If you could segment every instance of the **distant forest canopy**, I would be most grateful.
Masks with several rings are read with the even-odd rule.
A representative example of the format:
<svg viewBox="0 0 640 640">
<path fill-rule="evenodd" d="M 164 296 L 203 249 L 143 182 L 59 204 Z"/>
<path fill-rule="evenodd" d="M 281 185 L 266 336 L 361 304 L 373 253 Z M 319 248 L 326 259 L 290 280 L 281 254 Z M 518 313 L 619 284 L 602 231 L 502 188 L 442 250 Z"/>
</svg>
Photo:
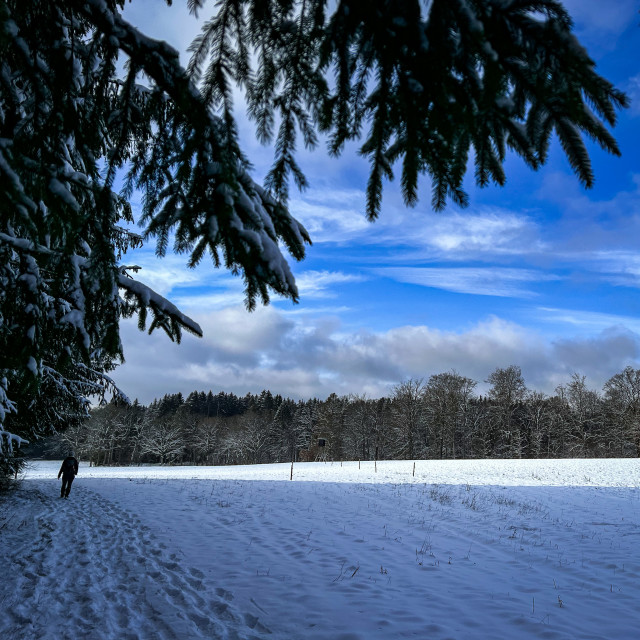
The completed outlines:
<svg viewBox="0 0 640 640">
<path fill-rule="evenodd" d="M 394 387 L 390 396 L 374 399 L 361 395 L 338 396 L 332 393 L 326 400 L 313 399 L 296 401 L 264 391 L 239 397 L 232 393 L 192 392 L 185 399 L 181 393 L 170 394 L 146 406 L 114 402 L 92 411 L 88 420 L 61 433 L 59 445 L 96 465 L 115 465 L 147 463 L 217 465 L 323 460 L 604 457 L 636 457 L 640 455 L 640 371 L 630 367 L 608 379 L 601 392 L 587 388 L 585 377 L 576 373 L 551 396 L 527 388 L 519 366 L 496 369 L 486 381 L 490 386 L 486 396 L 475 394 L 476 381 L 453 372 L 433 375 L 427 379 L 410 379 Z"/>
</svg>

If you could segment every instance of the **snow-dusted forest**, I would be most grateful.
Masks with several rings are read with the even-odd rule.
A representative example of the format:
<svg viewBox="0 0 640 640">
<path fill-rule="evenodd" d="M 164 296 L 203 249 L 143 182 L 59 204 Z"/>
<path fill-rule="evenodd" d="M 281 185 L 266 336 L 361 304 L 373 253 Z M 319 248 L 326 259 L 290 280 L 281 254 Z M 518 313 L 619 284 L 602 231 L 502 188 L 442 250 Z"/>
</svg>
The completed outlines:
<svg viewBox="0 0 640 640">
<path fill-rule="evenodd" d="M 167 395 L 147 406 L 113 403 L 92 411 L 90 419 L 65 431 L 53 444 L 63 451 L 74 450 L 94 465 L 154 463 L 191 464 L 251 464 L 306 460 L 364 460 L 405 459 L 614 457 L 637 456 L 640 434 L 640 371 L 629 368 L 607 380 L 601 393 L 588 387 L 584 377 L 575 374 L 550 397 L 527 388 L 518 366 L 495 370 L 488 379 L 491 385 L 486 396 L 477 395 L 475 381 L 454 373 L 437 374 L 426 380 L 408 380 L 396 386 L 389 397 L 373 399 L 362 396 L 330 396 L 324 400 L 295 401 L 266 391 L 239 397 L 231 393 L 194 392 L 183 398 L 182 394 Z"/>
<path fill-rule="evenodd" d="M 295 463 L 292 482 L 290 464 L 237 467 L 89 467 L 83 460 L 69 499 L 60 501 L 56 476 L 60 461 L 31 463 L 19 490 L 0 504 L 0 564 L 15 567 L 0 580 L 0 637 L 15 640 L 57 640 L 61 638 L 172 640 L 177 638 L 239 640 L 382 640 L 412 638 L 483 640 L 497 638 L 577 640 L 637 638 L 640 621 L 640 565 L 637 551 L 640 534 L 640 467 L 636 459 L 572 460 L 415 461 L 373 462 Z"/>
</svg>

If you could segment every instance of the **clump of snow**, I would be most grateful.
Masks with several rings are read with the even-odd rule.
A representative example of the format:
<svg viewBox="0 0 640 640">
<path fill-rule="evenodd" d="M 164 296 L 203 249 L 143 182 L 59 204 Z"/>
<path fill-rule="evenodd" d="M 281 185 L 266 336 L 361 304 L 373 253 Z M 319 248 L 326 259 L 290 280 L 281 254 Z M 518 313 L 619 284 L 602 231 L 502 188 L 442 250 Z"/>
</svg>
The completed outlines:
<svg viewBox="0 0 640 640">
<path fill-rule="evenodd" d="M 8 386 L 8 380 L 4 375 L 0 380 L 0 429 L 2 429 L 2 424 L 5 420 L 6 414 L 15 412 L 16 408 L 15 403 L 10 400 L 7 394 Z"/>
<path fill-rule="evenodd" d="M 4 615 L 0 617 L 0 637 L 54 639 L 71 634 L 98 640 L 116 638 L 242 638 L 386 640 L 390 638 L 636 638 L 639 625 L 640 563 L 638 559 L 640 466 L 638 460 L 588 460 L 416 461 L 293 464 L 293 482 L 290 466 L 90 468 L 83 463 L 68 500 L 59 500 L 56 476 L 61 462 L 33 462 L 19 491 L 9 496 L 0 507 L 0 564 L 11 568 L 0 586 Z"/>
<path fill-rule="evenodd" d="M 169 316 L 174 317 L 184 326 L 198 336 L 202 336 L 203 332 L 199 324 L 184 314 L 172 303 L 146 285 L 120 273 L 118 276 L 118 283 L 120 287 L 127 290 L 136 295 L 143 305 L 148 306 L 152 306 Z"/>
</svg>

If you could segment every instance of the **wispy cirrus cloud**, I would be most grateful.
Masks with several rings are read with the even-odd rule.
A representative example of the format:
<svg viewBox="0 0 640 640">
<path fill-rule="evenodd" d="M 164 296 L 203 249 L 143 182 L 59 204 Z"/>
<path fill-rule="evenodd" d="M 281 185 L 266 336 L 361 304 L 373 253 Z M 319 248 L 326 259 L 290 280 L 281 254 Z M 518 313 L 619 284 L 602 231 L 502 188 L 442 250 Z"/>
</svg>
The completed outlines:
<svg viewBox="0 0 640 640">
<path fill-rule="evenodd" d="M 324 190 L 310 189 L 302 195 L 297 195 L 292 198 L 289 208 L 295 217 L 300 220 L 310 234 L 313 242 L 318 243 L 328 242 L 341 244 L 347 242 L 355 237 L 361 237 L 372 230 L 372 224 L 368 222 L 363 212 L 365 199 L 364 193 L 360 190 L 335 188 L 330 190 Z"/>
<path fill-rule="evenodd" d="M 185 256 L 181 256 L 169 253 L 163 259 L 158 259 L 150 249 L 133 251 L 122 259 L 122 264 L 139 266 L 140 270 L 135 273 L 131 272 L 133 276 L 159 293 L 166 296 L 173 290 L 180 287 L 193 288 L 209 283 L 219 275 L 221 279 L 231 279 L 228 275 L 220 271 L 216 271 L 213 265 L 202 264 L 195 269 L 187 269 Z"/>
<path fill-rule="evenodd" d="M 505 254 L 528 252 L 541 250 L 544 246 L 537 236 L 537 230 L 529 217 L 508 212 L 485 211 L 487 212 L 470 214 L 458 213 L 439 216 L 435 220 L 431 217 L 430 222 L 434 224 L 427 229 L 422 237 L 423 241 L 445 254 L 470 253 L 474 254 L 487 252 Z"/>
<path fill-rule="evenodd" d="M 636 288 L 640 288 L 640 255 L 637 251 L 621 250 L 606 250 L 594 252 L 593 259 L 594 269 L 600 272 L 602 279 L 614 285 Z"/>
<path fill-rule="evenodd" d="M 535 291 L 523 285 L 559 280 L 558 276 L 544 272 L 526 269 L 486 267 L 439 268 L 432 267 L 387 267 L 375 270 L 377 274 L 403 282 L 441 289 L 458 293 L 478 295 L 506 297 L 531 298 L 537 295 Z"/>
<path fill-rule="evenodd" d="M 406 251 L 414 248 L 428 252 L 433 259 L 463 260 L 485 255 L 500 255 L 539 254 L 547 250 L 547 244 L 540 238 L 540 229 L 534 220 L 526 214 L 497 208 L 477 207 L 473 210 L 463 212 L 452 210 L 437 213 L 429 210 L 407 209 L 401 205 L 388 207 L 381 218 L 373 223 L 368 221 L 363 213 L 364 191 L 352 190 L 306 193 L 292 201 L 291 208 L 310 232 L 314 244 L 327 243 L 341 245 L 356 241 L 366 245 L 379 245 L 389 250 L 395 247 L 403 247 Z"/>
<path fill-rule="evenodd" d="M 301 298 L 305 299 L 328 298 L 337 296 L 336 288 L 340 285 L 347 283 L 353 283 L 365 281 L 365 276 L 358 274 L 350 274 L 341 272 L 322 270 L 320 271 L 310 270 L 300 272 L 296 279 L 297 284 Z"/>
<path fill-rule="evenodd" d="M 385 242 L 401 244 L 410 249 L 400 255 L 408 261 L 415 259 L 460 262 L 472 260 L 507 261 L 516 256 L 535 256 L 543 254 L 550 248 L 541 238 L 538 226 L 532 218 L 526 214 L 493 208 L 476 208 L 472 211 L 466 212 L 453 211 L 440 213 L 429 212 L 417 217 L 390 220 L 380 232 Z"/>
<path fill-rule="evenodd" d="M 245 296 L 243 280 L 222 271 L 217 274 L 215 279 L 210 279 L 206 273 L 199 278 L 195 278 L 186 283 L 178 279 L 174 280 L 174 286 L 179 287 L 179 292 L 170 297 L 179 306 L 189 310 L 203 313 L 236 305 L 242 304 Z M 341 271 L 315 270 L 300 270 L 296 277 L 300 299 L 305 302 L 309 302 L 321 299 L 330 299 L 338 296 L 341 285 L 362 282 L 367 278 L 363 275 L 349 274 Z M 274 293 L 273 301 L 280 300 Z"/>
<path fill-rule="evenodd" d="M 618 37 L 630 26 L 637 25 L 638 6 L 636 0 L 618 0 L 605 6 L 601 0 L 563 0 L 563 4 L 574 20 L 576 25 L 578 36 L 586 41 L 592 50 L 595 46 L 603 52 L 614 48 Z"/>
<path fill-rule="evenodd" d="M 600 312 L 571 309 L 567 309 L 546 307 L 538 307 L 537 312 L 539 318 L 554 325 L 558 325 L 560 323 L 569 325 L 577 329 L 582 333 L 586 331 L 593 332 L 599 332 L 608 330 L 614 328 L 620 329 L 621 328 L 640 334 L 640 318 L 632 316 Z"/>
<path fill-rule="evenodd" d="M 635 116 L 640 116 L 640 73 L 630 78 L 626 87 L 626 91 L 631 102 L 630 107 L 630 112 Z"/>
</svg>

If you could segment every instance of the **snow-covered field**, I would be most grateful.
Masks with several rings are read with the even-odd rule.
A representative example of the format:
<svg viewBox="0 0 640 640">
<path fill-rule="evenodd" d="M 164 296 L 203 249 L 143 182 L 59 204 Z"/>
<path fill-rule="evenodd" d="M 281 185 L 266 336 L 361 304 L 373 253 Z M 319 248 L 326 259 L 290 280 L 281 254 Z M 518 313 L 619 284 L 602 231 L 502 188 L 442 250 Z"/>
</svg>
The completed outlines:
<svg viewBox="0 0 640 640">
<path fill-rule="evenodd" d="M 507 639 L 550 638 L 634 639 L 640 636 L 640 460 L 502 461 L 417 461 L 394 462 L 369 463 L 295 464 L 290 482 L 290 465 L 209 468 L 185 467 L 90 468 L 82 463 L 69 500 L 59 500 L 58 462 L 32 462 L 19 491 L 0 498 L 0 639 L 181 639 L 248 638 L 366 640 L 405 638 Z"/>
</svg>

